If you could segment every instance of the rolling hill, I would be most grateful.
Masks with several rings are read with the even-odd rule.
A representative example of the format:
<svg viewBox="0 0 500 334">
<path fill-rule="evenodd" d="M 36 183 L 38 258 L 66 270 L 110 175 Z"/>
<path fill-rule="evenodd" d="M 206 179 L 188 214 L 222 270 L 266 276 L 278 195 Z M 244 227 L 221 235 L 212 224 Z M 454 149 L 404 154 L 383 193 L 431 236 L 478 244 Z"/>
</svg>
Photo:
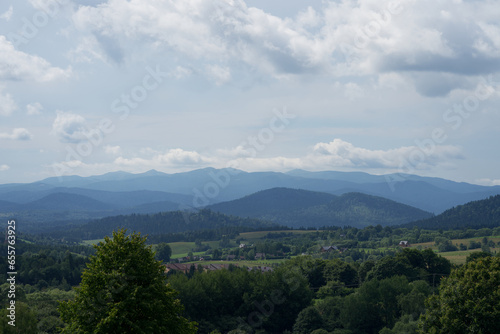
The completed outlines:
<svg viewBox="0 0 500 334">
<path fill-rule="evenodd" d="M 263 219 L 287 226 L 296 227 L 346 226 L 361 227 L 379 224 L 383 226 L 395 225 L 419 219 L 431 217 L 431 213 L 383 198 L 359 193 L 348 193 L 340 196 L 297 189 L 275 188 L 268 190 L 264 190 L 237 200 L 217 204 L 207 207 L 211 210 L 233 215 Z"/>
<path fill-rule="evenodd" d="M 360 193 L 383 198 L 437 214 L 454 206 L 500 194 L 500 186 L 489 187 L 441 179 L 401 174 L 375 175 L 359 172 L 341 172 L 335 171 L 313 172 L 294 170 L 286 173 L 272 172 L 248 172 L 232 169 L 205 168 L 182 173 L 168 174 L 152 170 L 144 173 L 134 174 L 123 172 L 115 172 L 88 177 L 70 176 L 54 177 L 31 183 L 21 184 L 0 184 L 0 214 L 10 214 L 24 220 L 24 228 L 42 223 L 59 222 L 100 218 L 111 215 L 135 213 L 151 213 L 203 207 L 239 199 L 259 192 L 276 188 L 300 189 L 323 194 L 313 196 L 318 205 L 326 205 L 325 200 L 349 193 Z M 344 222 L 349 219 L 332 216 L 331 209 L 318 207 L 313 215 L 322 223 L 328 222 L 325 216 Z M 287 194 L 288 201 L 293 201 L 295 207 L 305 211 L 304 206 L 311 207 L 306 200 L 312 200 L 311 195 L 306 199 L 297 194 Z M 275 207 L 279 205 L 279 199 L 273 199 L 277 194 L 268 193 L 269 199 L 263 199 L 260 208 L 264 210 L 264 204 L 272 199 Z M 356 215 L 355 220 L 367 220 Z M 405 217 L 400 223 L 407 221 Z"/>
<path fill-rule="evenodd" d="M 434 217 L 422 220 L 416 221 L 403 225 L 405 227 L 418 227 L 428 229 L 452 229 L 475 228 L 475 229 L 485 227 L 491 228 L 500 226 L 500 195 L 496 195 L 483 200 L 474 201 L 451 208 Z"/>
</svg>

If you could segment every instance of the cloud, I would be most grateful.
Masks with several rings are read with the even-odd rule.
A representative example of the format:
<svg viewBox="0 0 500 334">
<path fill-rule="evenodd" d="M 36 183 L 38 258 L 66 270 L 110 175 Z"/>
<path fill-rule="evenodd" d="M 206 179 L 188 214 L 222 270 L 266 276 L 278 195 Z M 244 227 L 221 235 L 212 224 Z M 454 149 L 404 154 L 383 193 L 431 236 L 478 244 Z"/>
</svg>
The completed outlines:
<svg viewBox="0 0 500 334">
<path fill-rule="evenodd" d="M 206 71 L 209 77 L 213 79 L 218 86 L 223 84 L 227 82 L 231 79 L 231 72 L 229 68 L 228 67 L 224 67 L 217 65 L 208 65 Z"/>
<path fill-rule="evenodd" d="M 43 106 L 38 102 L 36 102 L 34 103 L 29 104 L 26 106 L 27 114 L 30 115 L 37 115 L 41 114 L 41 110 L 43 110 Z"/>
<path fill-rule="evenodd" d="M 12 17 L 13 13 L 13 7 L 14 6 L 10 5 L 9 9 L 5 12 L 0 15 L 0 18 L 5 20 L 5 21 L 9 22 Z"/>
<path fill-rule="evenodd" d="M 23 128 L 16 128 L 14 129 L 13 129 L 12 133 L 0 133 L 0 139 L 19 140 L 23 141 L 26 140 L 31 140 L 33 136 L 32 135 L 27 129 Z"/>
<path fill-rule="evenodd" d="M 35 56 L 16 50 L 13 44 L 4 37 L 6 36 L 0 35 L 0 80 L 21 80 L 43 82 L 47 82 L 63 78 L 68 78 L 72 72 L 71 67 L 65 70 L 60 68 L 51 66 L 49 62 L 39 56 Z"/>
<path fill-rule="evenodd" d="M 17 105 L 12 97 L 9 93 L 2 94 L 2 89 L 0 86 L 0 115 L 3 116 L 7 116 L 11 115 L 13 111 L 14 111 L 18 108 Z"/>
<path fill-rule="evenodd" d="M 103 147 L 105 153 L 111 155 L 116 155 L 120 154 L 121 150 L 120 146 L 115 146 L 107 145 Z"/>
<path fill-rule="evenodd" d="M 351 143 L 339 139 L 335 139 L 327 143 L 321 142 L 314 145 L 309 153 L 301 157 L 254 157 L 245 156 L 246 151 L 238 147 L 232 150 L 218 150 L 221 157 L 233 155 L 233 162 L 241 168 L 251 170 L 286 170 L 298 168 L 312 170 L 328 170 L 334 168 L 349 168 L 391 171 L 399 171 L 403 168 L 408 171 L 428 170 L 438 166 L 450 167 L 450 161 L 464 158 L 460 148 L 454 146 L 422 144 L 402 147 L 386 150 L 373 150 L 355 146 Z"/>
<path fill-rule="evenodd" d="M 200 73 L 206 72 L 218 86 L 230 80 L 232 72 L 243 65 L 257 71 L 247 71 L 282 78 L 300 75 L 323 75 L 363 77 L 397 72 L 407 74 L 409 80 L 415 80 L 416 88 L 420 94 L 431 97 L 442 96 L 457 88 L 462 88 L 464 80 L 459 78 L 499 72 L 500 60 L 499 16 L 496 3 L 489 1 L 462 2 L 458 6 L 455 0 L 435 1 L 376 2 L 371 0 L 345 1 L 324 1 L 321 8 L 309 8 L 292 18 L 282 18 L 272 15 L 241 0 L 217 0 L 208 2 L 197 0 L 156 1 L 131 0 L 127 1 L 111 1 L 95 6 L 80 6 L 73 16 L 75 27 L 94 39 L 104 53 L 119 63 L 133 58 L 134 53 L 150 49 L 165 51 L 186 63 Z M 435 82 L 435 76 L 447 73 L 451 75 Z M 349 91 L 350 97 L 355 99 L 359 92 Z M 84 53 L 85 46 L 79 50 Z"/>
<path fill-rule="evenodd" d="M 0 165 L 0 172 L 6 171 L 10 169 L 10 166 L 6 165 L 7 164 L 4 164 Z"/>
<path fill-rule="evenodd" d="M 479 184 L 489 186 L 500 186 L 500 179 L 495 179 L 484 178 L 476 180 L 476 183 Z"/>
<path fill-rule="evenodd" d="M 213 160 L 194 151 L 188 151 L 178 148 L 176 149 L 171 149 L 164 153 L 157 154 L 148 159 L 138 157 L 134 158 L 129 158 L 119 157 L 115 159 L 114 164 L 132 167 L 140 167 L 149 166 L 150 168 L 175 167 L 203 166 L 213 161 Z"/>
<path fill-rule="evenodd" d="M 85 118 L 80 115 L 67 112 L 58 111 L 55 119 L 52 125 L 52 134 L 57 136 L 61 142 L 72 143 L 78 143 L 83 141 L 88 140 L 87 135 L 88 131 Z"/>
</svg>

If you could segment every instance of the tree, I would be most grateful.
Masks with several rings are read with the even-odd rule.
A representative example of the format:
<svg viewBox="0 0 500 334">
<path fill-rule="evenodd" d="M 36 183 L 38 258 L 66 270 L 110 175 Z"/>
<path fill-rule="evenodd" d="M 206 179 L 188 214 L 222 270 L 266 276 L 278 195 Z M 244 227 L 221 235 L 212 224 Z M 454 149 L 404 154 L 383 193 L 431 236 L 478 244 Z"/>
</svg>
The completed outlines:
<svg viewBox="0 0 500 334">
<path fill-rule="evenodd" d="M 184 309 L 175 296 L 176 292 L 165 283 L 164 268 L 160 262 L 154 259 L 154 254 L 150 246 L 145 245 L 146 238 L 135 233 L 127 236 L 124 229 L 113 233 L 113 238 L 106 237 L 104 241 L 95 246 L 96 254 L 90 258 L 90 262 L 82 275 L 82 282 L 76 290 L 75 300 L 60 303 L 59 310 L 62 318 L 68 325 L 62 332 L 80 334 L 89 333 L 102 334 L 135 333 L 195 333 L 195 325 L 179 315 Z"/>
<path fill-rule="evenodd" d="M 472 333 L 491 334 L 500 332 L 500 287 L 500 257 L 486 257 L 468 263 L 452 272 L 449 278 L 445 278 L 441 283 L 438 295 L 431 296 L 426 303 L 426 313 L 422 316 L 421 333 Z"/>
<path fill-rule="evenodd" d="M 171 247 L 166 243 L 161 243 L 156 246 L 156 250 L 155 257 L 156 259 L 165 262 L 169 262 L 171 257 L 172 251 Z"/>
<path fill-rule="evenodd" d="M 15 308 L 15 326 L 10 325 L 9 323 L 12 319 L 7 316 L 11 314 L 7 307 L 3 308 L 0 312 L 0 333 L 7 334 L 25 334 L 38 333 L 37 328 L 37 320 L 36 315 L 26 304 L 22 302 L 16 301 Z"/>
<path fill-rule="evenodd" d="M 315 330 L 320 329 L 323 325 L 323 320 L 316 307 L 312 306 L 306 308 L 299 313 L 295 323 L 293 327 L 293 334 L 306 334 L 310 333 Z"/>
</svg>

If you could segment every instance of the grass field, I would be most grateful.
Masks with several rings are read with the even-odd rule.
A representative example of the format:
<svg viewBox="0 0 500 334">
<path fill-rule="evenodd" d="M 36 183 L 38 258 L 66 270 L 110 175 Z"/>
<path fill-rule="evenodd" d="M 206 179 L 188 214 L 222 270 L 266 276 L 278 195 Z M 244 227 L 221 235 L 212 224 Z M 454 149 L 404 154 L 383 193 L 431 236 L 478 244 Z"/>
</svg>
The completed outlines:
<svg viewBox="0 0 500 334">
<path fill-rule="evenodd" d="M 438 252 L 438 254 L 449 260 L 454 264 L 460 265 L 461 264 L 465 264 L 467 257 L 472 253 L 481 251 L 480 247 L 479 249 L 466 250 L 462 250 L 451 252 Z M 461 244 L 461 243 L 467 246 L 469 245 L 470 241 L 481 242 L 484 237 L 472 237 L 474 238 L 460 239 L 455 239 L 451 240 L 452 244 L 457 246 Z M 424 243 L 413 244 L 411 247 L 414 248 L 422 247 L 423 249 L 430 248 L 437 251 L 437 247 L 434 242 L 428 242 Z M 500 236 L 494 236 L 492 237 L 487 237 L 488 239 L 493 241 L 497 244 L 500 240 Z M 491 252 L 495 254 L 500 251 L 500 248 L 490 248 Z"/>
<path fill-rule="evenodd" d="M 82 244 L 87 245 L 94 245 L 104 241 L 104 239 L 95 239 L 91 240 L 84 240 L 83 239 Z"/>
</svg>

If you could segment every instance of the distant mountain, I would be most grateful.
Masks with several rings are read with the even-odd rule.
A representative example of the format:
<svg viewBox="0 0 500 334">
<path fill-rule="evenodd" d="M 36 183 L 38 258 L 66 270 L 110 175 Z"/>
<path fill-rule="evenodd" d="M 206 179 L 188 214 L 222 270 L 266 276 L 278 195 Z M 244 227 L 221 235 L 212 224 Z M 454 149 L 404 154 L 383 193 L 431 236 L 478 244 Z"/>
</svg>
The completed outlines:
<svg viewBox="0 0 500 334">
<path fill-rule="evenodd" d="M 335 195 L 298 189 L 280 188 L 273 188 L 255 193 L 236 200 L 215 204 L 208 207 L 211 210 L 241 217 L 259 217 L 268 216 L 273 214 L 277 215 L 286 212 L 308 208 L 308 207 L 326 204 L 337 198 Z"/>
<path fill-rule="evenodd" d="M 338 196 L 324 193 L 295 189 L 276 188 L 268 190 L 264 190 L 237 200 L 217 204 L 207 207 L 211 210 L 242 217 L 252 217 L 266 220 L 291 227 L 347 226 L 361 227 L 379 224 L 383 226 L 395 225 L 432 216 L 432 214 L 419 209 L 383 198 L 359 193 L 349 193 Z"/>
<path fill-rule="evenodd" d="M 335 171 L 313 172 L 294 170 L 286 173 L 270 172 L 246 172 L 229 168 L 225 169 L 206 168 L 182 173 L 168 174 L 153 170 L 138 174 L 123 172 L 114 172 L 90 177 L 70 176 L 54 177 L 27 184 L 0 184 L 0 201 L 5 201 L 10 203 L 0 203 L 0 213 L 14 213 L 34 225 L 41 220 L 45 222 L 102 217 L 112 214 L 145 213 L 203 207 L 234 200 L 265 190 L 276 188 L 300 189 L 334 195 L 340 195 L 354 192 L 381 197 L 437 214 L 454 206 L 500 194 L 500 186 L 489 187 L 451 181 L 442 179 L 403 174 L 375 175 L 358 172 L 341 172 Z M 75 205 L 75 218 L 68 209 L 72 204 L 68 202 L 69 198 L 50 203 L 54 198 L 46 198 L 44 202 L 36 202 L 56 193 L 76 194 L 97 201 L 92 203 L 87 200 Z M 52 214 L 46 210 L 42 216 L 33 210 L 43 207 L 52 208 Z M 296 200 L 295 205 L 301 208 L 302 200 Z M 105 203 L 106 210 L 100 210 Z"/>
<path fill-rule="evenodd" d="M 235 217 L 213 212 L 206 209 L 194 212 L 178 211 L 156 213 L 158 214 L 138 214 L 114 216 L 91 221 L 87 223 L 76 226 L 64 226 L 45 233 L 57 238 L 66 238 L 99 239 L 111 235 L 113 231 L 121 228 L 125 228 L 130 232 L 135 231 L 150 235 L 154 235 L 185 232 L 189 231 L 212 230 L 225 230 L 227 234 L 236 231 L 241 232 L 255 230 L 272 230 L 284 228 L 278 225 L 268 222 L 261 221 L 257 219 Z"/>
<path fill-rule="evenodd" d="M 500 195 L 496 195 L 483 200 L 474 201 L 454 207 L 434 217 L 409 223 L 404 225 L 406 227 L 418 227 L 426 229 L 452 229 L 475 228 L 479 228 L 486 227 L 491 228 L 500 226 Z"/>
<path fill-rule="evenodd" d="M 30 211 L 42 210 L 53 211 L 105 211 L 114 209 L 110 205 L 85 196 L 67 193 L 55 193 L 46 196 L 38 200 L 29 203 L 29 205 L 23 206 L 30 209 Z"/>
</svg>

